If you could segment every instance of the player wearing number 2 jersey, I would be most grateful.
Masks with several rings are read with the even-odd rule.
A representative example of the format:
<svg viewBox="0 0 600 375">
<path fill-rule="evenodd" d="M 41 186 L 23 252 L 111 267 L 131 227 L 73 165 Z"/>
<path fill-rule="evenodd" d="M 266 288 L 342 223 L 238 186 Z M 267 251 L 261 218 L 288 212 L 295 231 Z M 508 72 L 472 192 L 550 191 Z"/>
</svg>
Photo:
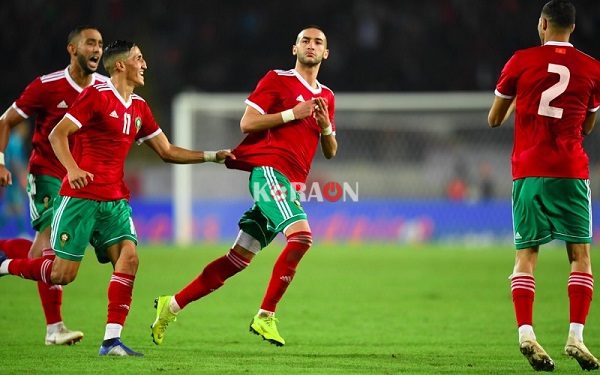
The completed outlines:
<svg viewBox="0 0 600 375">
<path fill-rule="evenodd" d="M 588 158 L 582 144 L 583 137 L 592 131 L 600 101 L 600 62 L 574 48 L 569 39 L 575 27 L 575 8 L 569 1 L 553 0 L 544 5 L 538 25 L 542 46 L 517 51 L 504 66 L 496 87 L 496 97 L 490 111 L 488 120 L 491 127 L 500 126 L 515 107 L 514 147 L 512 157 L 513 191 L 513 224 L 516 253 L 515 265 L 510 280 L 519 336 L 520 350 L 535 370 L 552 371 L 555 364 L 537 341 L 532 324 L 532 313 L 535 290 L 534 272 L 540 246 L 554 239 L 565 240 L 571 270 L 567 285 L 570 307 L 570 326 L 564 353 L 576 359 L 584 370 L 599 369 L 600 363 L 583 344 L 583 328 L 588 314 L 593 292 L 593 280 L 590 256 L 591 230 L 591 194 L 589 186 Z"/>
</svg>

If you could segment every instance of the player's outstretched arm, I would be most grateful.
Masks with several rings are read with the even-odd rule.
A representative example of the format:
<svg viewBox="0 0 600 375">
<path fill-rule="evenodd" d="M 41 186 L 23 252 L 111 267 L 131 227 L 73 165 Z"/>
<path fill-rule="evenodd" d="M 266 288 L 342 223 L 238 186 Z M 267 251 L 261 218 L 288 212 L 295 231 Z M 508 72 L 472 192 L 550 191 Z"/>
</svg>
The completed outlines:
<svg viewBox="0 0 600 375">
<path fill-rule="evenodd" d="M 10 171 L 6 168 L 4 158 L 4 152 L 7 146 L 9 140 L 11 129 L 26 119 L 13 108 L 9 107 L 0 118 L 0 186 L 12 185 L 12 176 Z"/>
<path fill-rule="evenodd" d="M 493 103 L 488 116 L 488 122 L 489 126 L 493 128 L 497 127 L 501 125 L 509 118 L 515 107 L 516 98 L 508 99 L 496 96 Z"/>
<path fill-rule="evenodd" d="M 207 162 L 211 161 L 212 162 L 223 163 L 227 158 L 231 159 L 235 159 L 235 157 L 229 150 L 211 151 L 199 151 L 186 149 L 172 144 L 170 142 L 164 133 L 159 133 L 159 134 L 145 142 L 162 160 L 168 163 L 179 164 L 187 164 Z"/>
</svg>

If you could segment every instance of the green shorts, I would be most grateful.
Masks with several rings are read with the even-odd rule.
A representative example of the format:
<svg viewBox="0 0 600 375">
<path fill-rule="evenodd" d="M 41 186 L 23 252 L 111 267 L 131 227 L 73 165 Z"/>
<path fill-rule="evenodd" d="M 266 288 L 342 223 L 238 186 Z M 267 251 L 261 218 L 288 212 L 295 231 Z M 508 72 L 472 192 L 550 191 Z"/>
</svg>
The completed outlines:
<svg viewBox="0 0 600 375">
<path fill-rule="evenodd" d="M 300 203 L 298 193 L 293 187 L 288 178 L 271 167 L 255 167 L 250 174 L 249 183 L 250 192 L 255 202 L 252 208 L 244 213 L 238 224 L 240 229 L 253 237 L 260 242 L 262 248 L 266 247 L 275 237 L 278 233 L 283 231 L 292 224 L 301 220 L 306 220 L 307 216 Z"/>
<path fill-rule="evenodd" d="M 51 243 L 56 255 L 61 258 L 74 261 L 81 261 L 88 243 L 95 247 L 96 257 L 100 263 L 107 263 L 110 261 L 105 250 L 110 246 L 125 240 L 130 240 L 137 244 L 137 236 L 131 215 L 132 211 L 128 201 L 124 200 L 110 201 L 98 201 L 62 196 L 56 198 L 54 205 L 55 214 L 52 222 Z"/>
<path fill-rule="evenodd" d="M 513 207 L 513 218 L 514 240 L 516 249 L 522 249 L 541 245 L 555 239 L 559 239 L 571 243 L 591 243 L 592 235 L 592 226 L 591 193 L 589 180 L 579 179 L 557 178 L 530 177 L 513 181 L 512 201 Z"/>
<path fill-rule="evenodd" d="M 43 175 L 38 175 L 28 174 L 27 189 L 29 198 L 30 214 L 32 228 L 36 231 L 41 232 L 52 223 L 53 203 L 59 192 L 61 185 L 61 180 L 54 177 Z"/>
</svg>

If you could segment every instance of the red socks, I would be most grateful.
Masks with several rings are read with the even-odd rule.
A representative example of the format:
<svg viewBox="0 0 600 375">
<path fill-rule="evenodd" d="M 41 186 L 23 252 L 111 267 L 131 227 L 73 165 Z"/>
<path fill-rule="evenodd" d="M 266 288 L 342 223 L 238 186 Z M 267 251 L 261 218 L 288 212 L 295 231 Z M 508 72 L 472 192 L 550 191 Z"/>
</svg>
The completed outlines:
<svg viewBox="0 0 600 375">
<path fill-rule="evenodd" d="M 10 274 L 27 279 L 39 281 L 52 285 L 50 276 L 51 274 L 54 257 L 54 251 L 47 252 L 45 249 L 44 254 L 41 258 L 21 259 L 12 259 L 8 266 L 8 270 Z"/>
<path fill-rule="evenodd" d="M 107 323 L 119 324 L 123 326 L 128 315 L 132 299 L 132 293 L 135 276 L 122 273 L 114 272 L 109 283 L 108 290 L 108 310 Z"/>
<path fill-rule="evenodd" d="M 511 285 L 513 302 L 516 316 L 517 324 L 518 327 L 525 325 L 532 325 L 533 305 L 535 293 L 535 278 L 531 275 L 520 274 L 511 278 Z"/>
<path fill-rule="evenodd" d="M 304 255 L 310 247 L 312 243 L 312 237 L 310 232 L 301 231 L 291 234 L 287 239 L 287 244 L 275 263 L 271 278 L 261 305 L 261 309 L 274 312 L 278 303 L 282 297 L 295 274 L 297 266 Z"/>
<path fill-rule="evenodd" d="M 0 250 L 4 251 L 9 259 L 13 259 L 9 268 L 14 271 L 18 275 L 29 279 L 28 274 L 37 281 L 37 286 L 47 325 L 62 322 L 61 310 L 62 298 L 62 287 L 59 285 L 50 285 L 41 280 L 42 277 L 50 281 L 48 270 L 51 270 L 51 263 L 48 268 L 48 262 L 43 260 L 35 262 L 26 261 L 20 262 L 15 260 L 27 260 L 30 248 L 32 243 L 29 239 L 20 239 L 0 240 Z M 43 251 L 43 259 L 50 260 L 54 259 L 54 253 L 50 248 Z M 41 271 L 42 264 L 45 264 L 46 275 L 42 276 Z M 40 270 L 40 275 L 35 271 Z"/>
<path fill-rule="evenodd" d="M 177 303 L 182 309 L 189 303 L 199 299 L 222 286 L 226 280 L 244 269 L 248 266 L 250 261 L 244 258 L 240 255 L 231 249 L 226 255 L 219 258 L 208 264 L 204 269 L 200 275 L 175 295 L 175 299 Z"/>
<path fill-rule="evenodd" d="M 568 282 L 568 292 L 570 304 L 570 323 L 574 323 L 585 324 L 586 319 L 589 311 L 593 293 L 593 277 L 591 274 L 580 272 L 571 272 Z"/>
<path fill-rule="evenodd" d="M 6 254 L 9 259 L 24 259 L 28 258 L 28 254 L 32 244 L 30 240 L 18 238 L 15 239 L 0 240 L 0 249 Z"/>
</svg>

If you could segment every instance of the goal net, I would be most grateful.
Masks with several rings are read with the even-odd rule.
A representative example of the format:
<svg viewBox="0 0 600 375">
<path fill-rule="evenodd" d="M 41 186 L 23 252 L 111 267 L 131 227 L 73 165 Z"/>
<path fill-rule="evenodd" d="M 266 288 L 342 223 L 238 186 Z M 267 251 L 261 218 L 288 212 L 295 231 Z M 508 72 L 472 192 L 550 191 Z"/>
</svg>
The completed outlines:
<svg viewBox="0 0 600 375">
<path fill-rule="evenodd" d="M 511 180 L 510 161 L 513 132 L 513 119 L 500 128 L 490 129 L 487 124 L 487 114 L 493 99 L 493 93 L 450 92 L 446 93 L 336 93 L 336 120 L 339 149 L 335 160 L 325 160 L 318 150 L 306 187 L 307 209 L 313 231 L 325 239 L 415 241 L 469 239 L 510 241 L 512 237 L 510 203 Z M 248 191 L 248 176 L 246 172 L 228 170 L 220 165 L 177 165 L 173 167 L 174 236 L 176 242 L 183 243 L 210 238 L 220 227 L 218 216 L 235 203 L 237 216 L 226 225 L 234 227 L 237 219 L 252 203 Z M 239 128 L 239 121 L 244 111 L 246 94 L 222 94 L 182 93 L 173 102 L 173 143 L 188 148 L 207 150 L 235 147 L 244 137 Z M 589 147 L 597 136 L 593 134 L 586 142 L 591 159 L 592 183 L 599 169 L 595 167 L 600 155 Z M 336 202 L 328 201 L 327 182 L 343 189 L 343 196 L 334 195 Z M 207 213 L 218 218 L 209 222 L 202 217 Z"/>
</svg>

